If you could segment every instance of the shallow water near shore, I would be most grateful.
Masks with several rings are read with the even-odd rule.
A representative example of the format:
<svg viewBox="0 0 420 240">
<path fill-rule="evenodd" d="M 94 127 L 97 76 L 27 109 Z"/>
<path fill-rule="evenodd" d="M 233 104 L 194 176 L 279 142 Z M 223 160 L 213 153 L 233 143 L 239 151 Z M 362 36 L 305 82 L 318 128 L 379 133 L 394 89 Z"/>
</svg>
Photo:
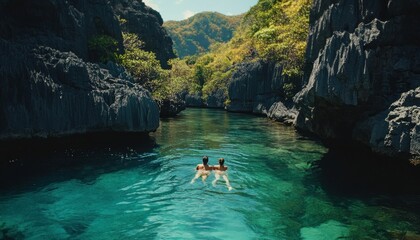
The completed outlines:
<svg viewBox="0 0 420 240">
<path fill-rule="evenodd" d="M 7 184 L 2 184 L 0 191 L 0 238 L 11 237 L 18 239 L 402 239 L 405 235 L 415 236 L 420 233 L 420 192 L 408 185 L 411 180 L 419 180 L 400 169 L 401 173 L 390 176 L 383 176 L 385 171 L 368 171 L 372 166 L 365 167 L 357 155 L 341 156 L 338 152 L 327 153 L 327 149 L 319 143 L 296 133 L 294 129 L 264 118 L 209 109 L 188 109 L 175 118 L 162 120 L 159 129 L 145 140 L 103 144 L 93 147 L 70 147 L 39 154 L 16 157 L 19 167 L 13 162 L 3 166 L 3 180 L 9 174 Z M 205 154 L 210 158 L 209 164 L 217 164 L 217 158 L 224 157 L 233 190 L 229 191 L 221 178 L 216 186 L 212 186 L 213 175 L 204 183 L 198 180 L 193 184 L 189 184 L 195 173 L 194 168 Z M 30 161 L 42 163 L 42 167 L 31 166 Z M 345 157 L 348 164 L 339 164 Z"/>
</svg>

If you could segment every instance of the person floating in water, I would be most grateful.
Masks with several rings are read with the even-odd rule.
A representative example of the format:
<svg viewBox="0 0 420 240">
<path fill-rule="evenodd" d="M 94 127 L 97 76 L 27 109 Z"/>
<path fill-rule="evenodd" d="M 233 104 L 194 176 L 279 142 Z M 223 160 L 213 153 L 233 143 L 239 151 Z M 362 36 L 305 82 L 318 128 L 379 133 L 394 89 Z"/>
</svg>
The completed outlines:
<svg viewBox="0 0 420 240">
<path fill-rule="evenodd" d="M 205 182 L 205 181 L 210 174 L 211 174 L 211 170 L 213 170 L 213 167 L 208 165 L 208 160 L 209 160 L 207 156 L 204 156 L 202 160 L 203 162 L 203 164 L 198 164 L 196 167 L 197 172 L 195 176 L 191 181 L 191 183 L 194 183 L 197 178 L 202 177 L 202 181 Z"/>
<path fill-rule="evenodd" d="M 219 158 L 219 165 L 217 166 L 215 165 L 214 164 L 213 169 L 215 173 L 215 181 L 214 179 L 212 183 L 214 187 L 220 178 L 221 175 L 225 181 L 227 187 L 230 192 L 233 189 L 230 184 L 227 174 L 228 167 L 226 166 L 224 166 L 224 158 Z"/>
</svg>

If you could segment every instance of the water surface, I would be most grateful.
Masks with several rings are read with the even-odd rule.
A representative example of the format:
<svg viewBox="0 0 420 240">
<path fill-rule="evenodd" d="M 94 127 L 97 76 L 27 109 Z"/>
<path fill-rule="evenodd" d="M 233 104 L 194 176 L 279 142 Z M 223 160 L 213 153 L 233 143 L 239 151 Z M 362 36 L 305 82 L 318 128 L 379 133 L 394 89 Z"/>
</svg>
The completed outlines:
<svg viewBox="0 0 420 240">
<path fill-rule="evenodd" d="M 412 235 L 418 234 L 420 224 L 419 193 L 406 189 L 399 191 L 398 185 L 387 190 L 386 176 L 379 176 L 382 172 L 365 172 L 359 163 L 347 165 L 338 164 L 340 158 L 357 158 L 338 154 L 327 154 L 327 149 L 317 142 L 296 133 L 294 129 L 266 119 L 253 116 L 206 109 L 189 109 L 176 118 L 163 120 L 159 129 L 146 140 L 129 139 L 105 142 L 96 139 L 100 144 L 81 144 L 77 147 L 69 147 L 33 153 L 11 157 L 8 164 L 3 165 L 3 182 L 0 194 L 0 239 L 6 235 L 18 239 L 399 239 L 405 234 Z M 204 184 L 199 180 L 189 184 L 195 173 L 194 168 L 205 154 L 210 157 L 210 164 L 216 164 L 219 157 L 225 158 L 233 191 L 228 191 L 221 178 L 216 186 L 212 186 L 213 175 Z M 349 165 L 352 171 L 345 170 Z M 361 170 L 359 181 L 357 174 Z"/>
</svg>

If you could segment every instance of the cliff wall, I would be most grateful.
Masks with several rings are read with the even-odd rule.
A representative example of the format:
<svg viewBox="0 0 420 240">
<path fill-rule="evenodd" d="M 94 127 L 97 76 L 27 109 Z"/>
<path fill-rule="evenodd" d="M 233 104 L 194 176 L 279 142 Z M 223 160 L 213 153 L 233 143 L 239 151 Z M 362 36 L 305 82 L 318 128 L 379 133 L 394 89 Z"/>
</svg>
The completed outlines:
<svg viewBox="0 0 420 240">
<path fill-rule="evenodd" d="M 299 109 L 295 124 L 300 129 L 314 133 L 332 142 L 338 140 L 346 141 L 354 140 L 369 146 L 373 151 L 390 156 L 410 156 L 415 157 L 420 155 L 419 129 L 420 119 L 420 43 L 420 23 L 418 15 L 420 8 L 420 1 L 416 0 L 385 1 L 379 0 L 314 0 L 310 21 L 310 32 L 307 49 L 307 76 L 304 88 L 294 99 Z"/>
<path fill-rule="evenodd" d="M 238 64 L 235 71 L 232 76 L 229 86 L 229 93 L 230 103 L 227 107 L 227 111 L 240 112 L 247 112 L 256 114 L 265 115 L 273 119 L 291 124 L 296 116 L 296 113 L 292 106 L 291 102 L 286 100 L 284 89 L 284 86 L 287 76 L 283 75 L 283 67 L 278 63 L 260 60 Z"/>
<path fill-rule="evenodd" d="M 120 50 L 122 50 L 122 35 L 115 8 L 108 0 L 73 0 L 69 1 L 59 0 L 0 0 L 0 83 L 0 139 L 58 136 L 79 133 L 102 131 L 137 132 L 153 132 L 159 125 L 159 110 L 157 104 L 152 100 L 150 93 L 134 82 L 124 69 L 111 62 L 105 64 L 89 63 L 89 43 L 90 38 L 99 35 L 107 35 L 117 40 Z M 148 15 L 151 10 L 144 7 L 146 12 L 126 5 L 130 10 L 130 14 L 138 16 Z M 148 19 L 148 23 L 151 31 L 161 26 L 161 22 Z M 171 49 L 171 46 L 162 42 L 162 48 Z M 113 1 L 114 5 L 119 1 Z"/>
<path fill-rule="evenodd" d="M 124 0 L 112 0 L 110 1 L 116 16 L 127 21 L 122 24 L 122 30 L 128 32 L 136 34 L 145 43 L 144 50 L 154 52 L 157 58 L 160 62 L 163 68 L 168 68 L 168 60 L 176 57 L 173 50 L 173 44 L 171 39 L 165 28 L 162 27 L 163 21 L 159 13 L 155 10 L 145 5 L 142 1 Z"/>
</svg>

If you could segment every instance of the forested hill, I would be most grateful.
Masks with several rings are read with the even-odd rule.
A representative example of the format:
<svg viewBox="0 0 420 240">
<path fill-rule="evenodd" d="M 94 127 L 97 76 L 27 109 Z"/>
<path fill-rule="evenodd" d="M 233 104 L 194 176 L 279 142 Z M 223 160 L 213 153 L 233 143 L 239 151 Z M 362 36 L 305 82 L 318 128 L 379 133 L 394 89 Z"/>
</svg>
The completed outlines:
<svg viewBox="0 0 420 240">
<path fill-rule="evenodd" d="M 179 21 L 169 21 L 164 23 L 164 26 L 169 33 L 174 43 L 174 47 L 177 53 L 180 58 L 187 56 L 205 52 L 209 50 L 210 46 L 215 43 L 226 42 L 232 38 L 235 30 L 239 25 L 242 19 L 243 15 L 233 16 L 228 16 L 215 12 L 202 12 L 204 13 L 199 13 L 185 20 Z"/>
</svg>

